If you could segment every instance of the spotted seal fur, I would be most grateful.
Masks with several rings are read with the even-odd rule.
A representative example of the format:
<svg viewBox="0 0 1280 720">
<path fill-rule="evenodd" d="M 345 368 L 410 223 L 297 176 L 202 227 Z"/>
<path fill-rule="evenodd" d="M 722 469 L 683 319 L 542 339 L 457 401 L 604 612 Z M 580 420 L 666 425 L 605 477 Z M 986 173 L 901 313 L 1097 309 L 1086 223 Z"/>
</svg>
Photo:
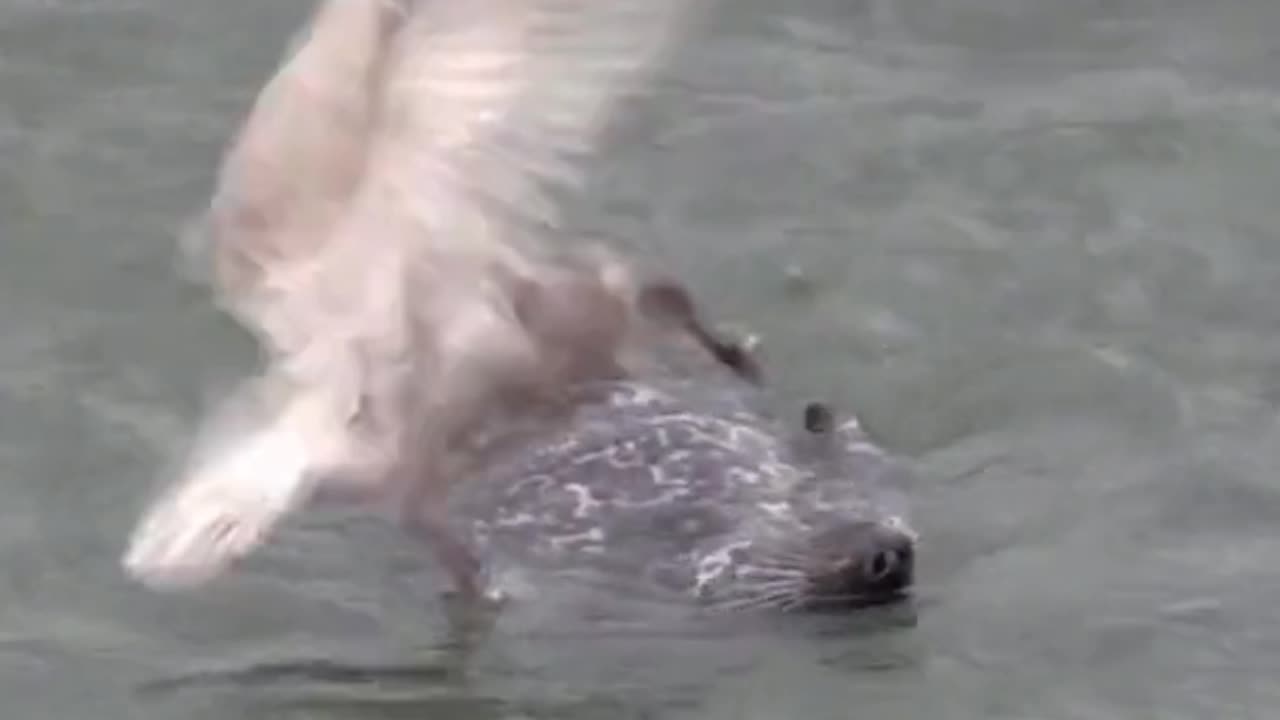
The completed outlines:
<svg viewBox="0 0 1280 720">
<path fill-rule="evenodd" d="M 870 439 L 853 416 L 837 421 L 826 405 L 813 403 L 793 422 L 769 412 L 766 390 L 731 366 L 707 361 L 690 350 L 656 364 L 645 375 L 586 383 L 576 388 L 572 413 L 543 424 L 488 461 L 463 485 L 450 515 L 481 558 L 552 570 L 590 567 L 643 588 L 690 599 L 711 608 L 849 609 L 895 601 L 908 593 L 913 582 L 916 537 L 903 509 L 890 502 L 902 466 Z"/>
</svg>

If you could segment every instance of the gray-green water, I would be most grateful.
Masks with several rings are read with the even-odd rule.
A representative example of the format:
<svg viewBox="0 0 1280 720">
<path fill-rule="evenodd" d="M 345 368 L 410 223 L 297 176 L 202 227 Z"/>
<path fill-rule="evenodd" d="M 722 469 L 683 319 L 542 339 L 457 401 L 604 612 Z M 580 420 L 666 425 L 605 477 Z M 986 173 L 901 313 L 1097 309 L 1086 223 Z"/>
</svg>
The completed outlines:
<svg viewBox="0 0 1280 720">
<path fill-rule="evenodd" d="M 237 574 L 191 596 L 154 596 L 123 579 L 115 560 L 146 493 L 209 399 L 250 368 L 252 348 L 175 270 L 175 233 L 206 196 L 221 146 L 310 4 L 301 0 L 2 0 L 0 14 L 0 688 L 5 719 L 292 718 L 1242 718 L 1274 715 L 1280 667 L 1280 482 L 1276 474 L 1280 428 L 1280 6 L 1270 0 L 1061 2 L 1050 0 L 734 0 L 710 37 L 689 52 L 607 152 L 577 224 L 653 251 L 690 277 L 718 315 L 763 333 L 773 374 L 796 397 L 832 394 L 858 411 L 883 444 L 917 461 L 923 479 L 911 491 L 925 544 L 919 617 L 915 626 L 790 625 L 735 632 L 624 627 L 601 616 L 568 618 L 553 605 L 521 613 L 468 655 L 447 634 L 424 555 L 379 523 L 317 514 L 297 523 Z M 150 693 L 145 683 L 215 669 L 209 681 Z M 804 268 L 816 288 L 810 297 L 787 292 L 786 265 Z M 312 663 L 312 673 L 289 676 L 260 671 L 270 662 Z"/>
</svg>

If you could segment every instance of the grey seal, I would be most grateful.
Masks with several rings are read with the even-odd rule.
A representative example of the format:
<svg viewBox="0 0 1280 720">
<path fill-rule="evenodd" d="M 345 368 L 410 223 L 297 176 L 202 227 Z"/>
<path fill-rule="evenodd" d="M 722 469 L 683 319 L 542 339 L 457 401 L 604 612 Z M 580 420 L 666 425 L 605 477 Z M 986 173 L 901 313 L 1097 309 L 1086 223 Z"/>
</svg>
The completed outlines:
<svg viewBox="0 0 1280 720">
<path fill-rule="evenodd" d="M 809 403 L 802 418 L 789 419 L 769 410 L 769 393 L 759 376 L 687 342 L 671 348 L 643 374 L 583 383 L 574 389 L 569 411 L 540 422 L 486 457 L 461 486 L 449 513 L 457 535 L 489 563 L 577 571 L 588 567 L 638 588 L 716 609 L 851 610 L 907 598 L 914 582 L 917 537 L 903 508 L 893 501 L 906 467 L 872 441 L 853 415 L 839 419 L 824 403 Z"/>
</svg>

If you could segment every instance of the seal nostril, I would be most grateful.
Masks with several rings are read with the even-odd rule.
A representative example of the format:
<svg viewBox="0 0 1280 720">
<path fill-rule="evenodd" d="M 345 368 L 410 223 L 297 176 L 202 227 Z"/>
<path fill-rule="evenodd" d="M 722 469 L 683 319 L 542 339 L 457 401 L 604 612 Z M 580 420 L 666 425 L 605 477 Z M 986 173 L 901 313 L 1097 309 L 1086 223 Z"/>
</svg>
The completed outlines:
<svg viewBox="0 0 1280 720">
<path fill-rule="evenodd" d="M 880 582 L 890 575 L 897 567 L 899 563 L 899 557 L 897 552 L 893 550 L 878 550 L 871 555 L 864 565 L 864 571 L 868 581 L 873 582 Z"/>
</svg>

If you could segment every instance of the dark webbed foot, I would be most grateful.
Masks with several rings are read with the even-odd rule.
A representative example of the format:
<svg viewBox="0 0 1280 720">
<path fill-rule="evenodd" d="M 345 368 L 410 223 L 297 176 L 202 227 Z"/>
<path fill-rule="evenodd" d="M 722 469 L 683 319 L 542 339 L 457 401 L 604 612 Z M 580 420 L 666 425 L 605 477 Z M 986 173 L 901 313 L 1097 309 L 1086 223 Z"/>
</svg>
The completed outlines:
<svg viewBox="0 0 1280 720">
<path fill-rule="evenodd" d="M 503 599 L 500 594 L 489 588 L 484 565 L 467 545 L 458 538 L 443 516 L 431 507 L 417 505 L 404 514 L 402 521 L 411 532 L 426 542 L 431 548 L 437 560 L 448 575 L 453 585 L 453 591 L 444 593 L 447 602 L 485 607 L 501 605 Z"/>
<path fill-rule="evenodd" d="M 751 383 L 762 384 L 762 371 L 746 345 L 716 336 L 701 319 L 690 293 L 675 281 L 666 279 L 637 282 L 633 290 L 630 280 L 622 283 L 627 290 L 607 280 L 609 260 L 584 256 L 570 256 L 562 265 L 544 268 L 536 277 L 506 277 L 518 321 L 542 347 L 545 379 L 552 385 L 584 379 L 623 375 L 617 355 L 631 329 L 633 308 L 648 321 L 686 333 L 717 361 Z"/>
<path fill-rule="evenodd" d="M 715 336 L 699 318 L 693 299 L 688 292 L 673 281 L 657 281 L 645 285 L 640 289 L 637 304 L 641 312 L 653 320 L 673 324 L 687 332 L 719 362 L 732 370 L 741 377 L 755 384 L 762 384 L 763 373 L 749 350 L 740 343 L 727 341 Z"/>
</svg>

